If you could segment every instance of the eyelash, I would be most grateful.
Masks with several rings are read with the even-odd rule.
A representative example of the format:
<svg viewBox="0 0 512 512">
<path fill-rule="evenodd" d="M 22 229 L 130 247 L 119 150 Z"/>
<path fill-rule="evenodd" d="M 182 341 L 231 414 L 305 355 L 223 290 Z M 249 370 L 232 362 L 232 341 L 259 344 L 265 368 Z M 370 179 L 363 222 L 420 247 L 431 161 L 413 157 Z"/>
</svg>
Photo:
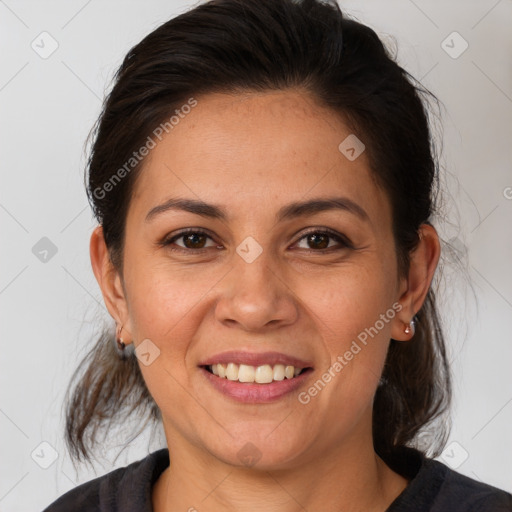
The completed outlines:
<svg viewBox="0 0 512 512">
<path fill-rule="evenodd" d="M 333 239 L 342 246 L 337 248 L 315 249 L 298 249 L 311 253 L 326 253 L 334 251 L 332 250 L 350 249 L 354 249 L 353 245 L 347 237 L 328 228 L 313 228 L 302 235 L 294 245 L 298 243 L 308 236 L 312 234 L 326 235 Z M 159 245 L 173 251 L 188 253 L 192 252 L 198 254 L 200 254 L 215 247 L 210 247 L 198 249 L 180 248 L 170 247 L 174 242 L 188 234 L 195 234 L 204 235 L 213 240 L 212 236 L 207 232 L 203 230 L 194 228 L 188 228 L 169 238 L 164 238 Z"/>
</svg>

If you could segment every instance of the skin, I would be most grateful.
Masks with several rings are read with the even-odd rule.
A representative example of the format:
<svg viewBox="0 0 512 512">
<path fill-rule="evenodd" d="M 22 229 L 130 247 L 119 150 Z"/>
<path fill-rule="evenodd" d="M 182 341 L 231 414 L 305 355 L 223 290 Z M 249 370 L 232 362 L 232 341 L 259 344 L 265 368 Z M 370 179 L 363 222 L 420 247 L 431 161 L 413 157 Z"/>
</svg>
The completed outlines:
<svg viewBox="0 0 512 512">
<path fill-rule="evenodd" d="M 352 132 L 335 112 L 318 106 L 310 95 L 298 90 L 230 95 L 216 93 L 197 98 L 199 103 L 150 153 L 135 188 L 127 216 L 123 276 L 111 265 L 100 226 L 93 232 L 90 245 L 92 265 L 110 314 L 123 329 L 123 342 L 138 345 L 147 338 L 159 348 L 160 354 L 148 367 L 138 362 L 148 387 L 161 411 L 171 462 L 153 488 L 153 505 L 155 512 L 196 509 L 200 511 L 384 511 L 409 482 L 389 468 L 374 452 L 371 429 L 372 403 L 391 338 L 405 342 L 412 337 L 403 331 L 425 300 L 441 250 L 433 227 L 422 224 L 420 245 L 412 254 L 408 275 L 398 275 L 389 198 L 374 182 L 365 153 L 350 162 L 337 147 Z M 312 361 L 314 370 L 303 387 L 271 404 L 240 404 L 223 395 L 207 383 L 197 365 L 207 357 L 231 349 L 259 352 L 274 350 Z M 372 325 L 397 302 L 402 308 L 379 332 L 308 404 L 299 403 L 297 393 L 308 389 L 347 349 L 363 330 Z M 277 210 L 291 202 L 333 196 L 346 196 L 366 211 L 367 222 L 349 211 L 329 210 L 276 223 Z M 226 222 L 172 209 L 145 221 L 148 211 L 172 197 L 198 199 L 224 207 L 229 217 Z M 200 252 L 181 237 L 171 246 L 186 252 L 178 252 L 157 243 L 184 228 L 200 228 L 209 232 Z M 349 238 L 355 248 L 346 248 L 334 238 L 324 239 L 329 248 L 305 237 L 307 228 L 329 228 Z M 250 235 L 262 248 L 261 256 L 248 264 L 235 250 Z M 236 454 L 248 441 L 255 445 L 262 456 L 254 467 L 245 466 Z"/>
</svg>

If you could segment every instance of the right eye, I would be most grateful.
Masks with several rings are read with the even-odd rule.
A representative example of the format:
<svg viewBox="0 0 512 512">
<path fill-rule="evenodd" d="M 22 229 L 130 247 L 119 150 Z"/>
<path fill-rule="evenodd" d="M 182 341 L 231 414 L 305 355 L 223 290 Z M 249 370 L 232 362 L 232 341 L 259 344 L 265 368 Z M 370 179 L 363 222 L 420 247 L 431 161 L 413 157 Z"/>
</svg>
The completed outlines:
<svg viewBox="0 0 512 512">
<path fill-rule="evenodd" d="M 166 237 L 161 243 L 162 246 L 167 247 L 172 251 L 191 252 L 202 252 L 207 249 L 215 246 L 218 248 L 222 248 L 222 246 L 216 245 L 211 236 L 204 231 L 192 228 L 189 228 L 178 233 L 170 237 Z M 211 240 L 213 244 L 209 246 L 205 246 L 207 239 Z M 183 245 L 176 244 L 175 241 L 182 241 Z M 178 247 L 171 247 L 174 245 Z"/>
</svg>

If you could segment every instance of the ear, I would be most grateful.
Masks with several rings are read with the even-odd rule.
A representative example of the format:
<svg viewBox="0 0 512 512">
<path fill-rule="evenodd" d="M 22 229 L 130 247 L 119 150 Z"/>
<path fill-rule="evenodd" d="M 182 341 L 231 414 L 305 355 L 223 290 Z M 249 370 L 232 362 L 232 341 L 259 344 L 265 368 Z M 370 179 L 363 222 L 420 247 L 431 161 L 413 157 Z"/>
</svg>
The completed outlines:
<svg viewBox="0 0 512 512">
<path fill-rule="evenodd" d="M 120 274 L 114 266 L 110 258 L 109 252 L 104 239 L 103 230 L 102 226 L 98 226 L 92 233 L 90 241 L 90 258 L 94 274 L 102 292 L 103 298 L 106 306 L 110 314 L 119 326 L 117 327 L 123 327 L 122 336 L 123 340 L 127 345 L 131 340 L 131 329 L 126 298 Z"/>
<path fill-rule="evenodd" d="M 405 327 L 412 320 L 414 316 L 421 308 L 424 302 L 430 287 L 440 256 L 440 244 L 438 235 L 434 227 L 429 224 L 422 224 L 419 229 L 419 234 L 420 240 L 416 249 L 411 253 L 410 260 L 410 265 L 407 277 L 403 282 L 399 302 L 402 307 L 393 324 L 391 337 L 396 340 L 402 341 L 406 341 L 412 338 L 414 331 L 408 334 L 404 332 Z"/>
</svg>

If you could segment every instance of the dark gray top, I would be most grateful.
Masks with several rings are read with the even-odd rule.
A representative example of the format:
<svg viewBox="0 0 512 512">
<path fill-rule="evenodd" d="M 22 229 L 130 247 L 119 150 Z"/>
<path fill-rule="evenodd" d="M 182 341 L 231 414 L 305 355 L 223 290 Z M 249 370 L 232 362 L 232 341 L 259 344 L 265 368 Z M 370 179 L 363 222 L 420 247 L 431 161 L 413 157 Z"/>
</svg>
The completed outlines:
<svg viewBox="0 0 512 512">
<path fill-rule="evenodd" d="M 470 478 L 452 470 L 441 462 L 427 458 L 420 452 L 411 448 L 405 448 L 396 453 L 394 460 L 385 460 L 391 468 L 411 481 L 385 512 L 512 512 L 512 494 Z M 166 447 L 150 454 L 141 460 L 80 485 L 66 493 L 46 508 L 44 512 L 152 512 L 151 498 L 153 485 L 161 474 L 169 465 L 169 453 Z"/>
</svg>

